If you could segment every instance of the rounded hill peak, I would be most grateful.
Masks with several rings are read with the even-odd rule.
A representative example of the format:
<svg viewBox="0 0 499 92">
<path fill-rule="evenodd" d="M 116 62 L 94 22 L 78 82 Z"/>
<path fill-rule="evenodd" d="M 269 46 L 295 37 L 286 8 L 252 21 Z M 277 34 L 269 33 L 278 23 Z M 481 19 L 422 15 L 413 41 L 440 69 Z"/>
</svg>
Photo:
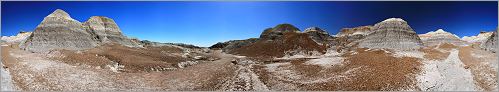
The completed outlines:
<svg viewBox="0 0 499 92">
<path fill-rule="evenodd" d="M 395 21 L 404 22 L 406 21 L 400 18 L 390 18 L 383 21 L 384 22 Z"/>
</svg>

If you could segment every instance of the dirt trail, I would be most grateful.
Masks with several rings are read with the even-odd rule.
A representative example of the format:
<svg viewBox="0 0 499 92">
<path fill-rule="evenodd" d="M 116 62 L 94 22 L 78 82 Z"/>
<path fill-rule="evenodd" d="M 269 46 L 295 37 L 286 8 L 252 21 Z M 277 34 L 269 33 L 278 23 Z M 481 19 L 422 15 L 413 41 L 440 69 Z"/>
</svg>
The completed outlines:
<svg viewBox="0 0 499 92">
<path fill-rule="evenodd" d="M 0 69 L 1 81 L 1 89 L 0 91 L 16 91 L 16 89 L 12 81 L 12 78 L 10 72 L 4 68 L 3 68 L 4 66 L 2 62 L 0 60 L 0 65 L 3 67 Z"/>
<path fill-rule="evenodd" d="M 469 69 L 465 69 L 465 66 L 459 58 L 458 54 L 459 50 L 453 49 L 450 54 L 445 60 L 441 61 L 428 61 L 424 63 L 428 63 L 424 66 L 425 73 L 417 79 L 422 83 L 417 86 L 420 86 L 422 91 L 473 91 L 478 90 L 477 87 L 474 82 L 472 74 Z"/>
<path fill-rule="evenodd" d="M 2 48 L 1 51 L 2 57 L 0 63 L 1 67 L 2 66 L 0 71 L 1 73 L 1 89 L 0 91 L 15 91 L 20 89 L 18 87 L 14 85 L 14 83 L 12 79 L 11 73 L 9 72 L 10 68 L 8 68 L 9 66 L 3 64 L 5 63 L 3 62 L 10 61 L 12 62 L 8 62 L 10 66 L 13 61 L 14 63 L 15 61 L 15 59 L 10 57 L 5 57 L 3 56 L 9 54 L 10 49 L 7 48 L 11 48 L 7 45 L 2 45 L 1 48 Z"/>
<path fill-rule="evenodd" d="M 490 52 L 470 47 L 462 47 L 464 48 L 460 48 L 459 55 L 460 58 L 463 62 L 471 71 L 474 77 L 473 77 L 476 82 L 476 84 L 486 91 L 491 91 L 498 90 L 497 87 L 498 83 L 497 80 L 498 58 L 495 53 Z"/>
<path fill-rule="evenodd" d="M 212 54 L 221 58 L 222 59 L 210 62 L 205 62 L 184 68 L 173 71 L 164 72 L 160 73 L 149 73 L 145 74 L 150 81 L 157 82 L 155 84 L 159 84 L 158 86 L 162 87 L 162 90 L 191 90 L 206 91 L 210 91 L 219 90 L 224 82 L 229 78 L 235 74 L 237 67 L 230 62 L 234 58 L 230 55 L 224 54 L 220 51 L 216 51 Z"/>
<path fill-rule="evenodd" d="M 236 73 L 233 77 L 228 80 L 230 81 L 225 82 L 222 87 L 221 89 L 224 91 L 269 91 L 269 90 L 265 84 L 261 81 L 260 80 L 259 76 L 252 70 L 255 63 L 254 61 L 243 59 L 238 59 L 237 63 L 236 63 L 238 68 L 235 73 Z"/>
</svg>

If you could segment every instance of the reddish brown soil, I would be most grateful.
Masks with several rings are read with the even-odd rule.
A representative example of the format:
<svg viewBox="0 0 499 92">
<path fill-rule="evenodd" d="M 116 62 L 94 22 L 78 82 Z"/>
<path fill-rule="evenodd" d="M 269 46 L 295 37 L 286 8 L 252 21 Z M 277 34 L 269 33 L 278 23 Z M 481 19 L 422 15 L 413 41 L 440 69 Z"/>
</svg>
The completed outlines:
<svg viewBox="0 0 499 92">
<path fill-rule="evenodd" d="M 152 68 L 157 67 L 167 68 L 168 67 L 174 67 L 176 63 L 190 60 L 187 58 L 181 58 L 182 50 L 175 47 L 170 47 L 166 46 L 160 47 L 135 48 L 118 45 L 106 45 L 84 51 L 78 53 L 74 51 L 60 50 L 66 56 L 62 58 L 55 58 L 67 63 L 74 64 L 78 63 L 96 66 L 100 66 L 102 67 L 106 65 L 113 63 L 111 62 L 116 62 L 120 64 L 125 66 L 125 72 L 129 72 L 148 71 Z"/>
<path fill-rule="evenodd" d="M 420 68 L 421 64 L 419 59 L 410 57 L 395 57 L 391 55 L 391 54 L 381 50 L 369 51 L 363 51 L 366 49 L 359 49 L 357 54 L 348 53 L 343 56 L 347 58 L 346 59 L 344 64 L 339 66 L 334 66 L 327 68 L 322 68 L 318 66 L 314 65 L 307 65 L 302 63 L 307 60 L 297 61 L 290 61 L 293 66 L 293 70 L 306 78 L 317 77 L 326 75 L 330 77 L 335 76 L 351 76 L 347 78 L 341 78 L 322 83 L 304 84 L 287 81 L 280 81 L 284 83 L 296 85 L 302 90 L 319 91 L 345 90 L 352 91 L 358 90 L 369 91 L 400 90 L 405 89 L 415 89 L 416 75 L 420 72 Z M 263 82 L 269 86 L 274 86 L 269 81 L 275 80 L 269 75 L 270 73 L 263 68 L 266 66 L 259 66 L 254 69 L 260 77 Z M 356 72 L 351 74 L 346 75 L 342 74 L 348 71 L 351 72 Z M 353 69 L 357 70 L 349 71 Z"/>
<path fill-rule="evenodd" d="M 358 43 L 351 43 L 356 41 L 359 39 L 349 39 L 348 36 L 343 36 L 341 37 L 337 37 L 339 38 L 335 39 L 336 43 L 337 41 L 338 43 L 335 48 L 336 48 L 337 52 L 347 51 L 351 51 L 358 47 Z M 351 44 L 352 44 L 354 45 L 351 46 L 347 46 Z"/>
<path fill-rule="evenodd" d="M 77 53 L 74 51 L 64 50 L 60 50 L 58 51 L 65 56 L 63 58 L 59 57 L 55 57 L 54 59 L 56 59 L 65 63 L 72 64 L 84 64 L 94 66 L 106 67 L 104 66 L 109 65 L 113 62 L 107 58 L 102 56 L 98 56 L 98 54 L 88 53 Z"/>
<path fill-rule="evenodd" d="M 308 65 L 302 64 L 309 60 L 294 60 L 290 62 L 292 63 L 290 64 L 294 65 L 293 67 L 296 72 L 300 74 L 305 76 L 306 77 L 310 77 L 317 76 L 319 72 L 323 69 L 321 66 L 315 65 Z"/>
<path fill-rule="evenodd" d="M 319 45 L 309 38 L 308 34 L 303 33 L 285 32 L 283 37 L 279 39 L 271 41 L 264 40 L 260 40 L 255 43 L 248 46 L 245 46 L 235 50 L 229 53 L 252 57 L 263 57 L 261 58 L 270 57 L 282 57 L 284 56 L 286 51 L 294 50 L 297 49 L 301 48 L 301 50 L 308 51 L 317 51 L 321 53 L 325 53 L 326 49 L 326 46 Z"/>
<path fill-rule="evenodd" d="M 450 54 L 450 52 L 442 52 L 433 48 L 423 48 L 421 49 L 420 50 L 420 51 L 425 53 L 424 58 L 426 58 L 432 60 L 443 60 L 447 58 Z"/>
<path fill-rule="evenodd" d="M 477 82 L 475 83 L 486 91 L 491 91 L 495 88 L 490 84 L 489 85 L 488 80 L 485 79 L 483 75 L 479 75 L 482 73 L 492 74 L 493 79 L 497 79 L 497 72 L 493 71 L 489 69 L 484 68 L 484 66 L 479 63 L 484 62 L 486 61 L 482 60 L 479 58 L 474 57 L 471 55 L 472 51 L 480 51 L 480 49 L 475 49 L 469 46 L 465 46 L 467 47 L 460 48 L 459 53 L 460 54 L 458 54 L 461 61 L 467 66 L 464 67 L 470 68 L 471 71 L 474 76 L 473 79 Z M 481 53 L 487 53 L 491 55 L 496 55 L 493 53 L 485 51 L 481 51 Z"/>
<path fill-rule="evenodd" d="M 1 46 L 1 50 L 2 58 L 1 58 L 4 65 L 6 65 L 3 67 L 7 67 L 7 68 L 13 65 L 17 61 L 16 58 L 12 57 L 7 57 L 8 54 L 10 54 L 10 50 L 13 49 L 18 49 L 17 47 L 17 43 L 16 45 L 12 46 L 14 45 L 6 46 Z"/>
<path fill-rule="evenodd" d="M 444 44 L 440 44 L 439 48 L 442 49 L 446 50 L 450 50 L 458 48 L 459 47 L 449 43 L 442 43 Z"/>
<path fill-rule="evenodd" d="M 414 87 L 415 79 L 415 75 L 420 72 L 420 66 L 422 65 L 417 58 L 405 57 L 398 58 L 392 56 L 392 55 L 381 50 L 371 51 L 363 51 L 366 49 L 357 50 L 358 54 L 345 54 L 346 59 L 347 63 L 343 69 L 352 69 L 358 67 L 362 67 L 363 72 L 359 72 L 349 80 L 345 81 L 337 81 L 340 83 L 325 83 L 330 87 L 324 86 L 321 87 L 326 87 L 325 91 L 331 87 L 335 89 L 348 90 L 398 90 L 403 88 L 407 88 Z"/>
</svg>

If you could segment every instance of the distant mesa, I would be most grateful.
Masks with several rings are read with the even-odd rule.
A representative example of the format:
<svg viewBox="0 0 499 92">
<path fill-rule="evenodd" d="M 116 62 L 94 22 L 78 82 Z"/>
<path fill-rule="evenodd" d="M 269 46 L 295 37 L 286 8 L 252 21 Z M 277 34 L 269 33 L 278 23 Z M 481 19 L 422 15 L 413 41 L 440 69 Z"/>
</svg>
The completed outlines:
<svg viewBox="0 0 499 92">
<path fill-rule="evenodd" d="M 324 54 L 328 48 L 339 51 L 349 51 L 358 48 L 390 49 L 405 50 L 416 50 L 424 46 L 432 46 L 444 43 L 449 43 L 460 46 L 468 45 L 468 43 L 482 43 L 480 47 L 487 50 L 496 51 L 493 47 L 496 46 L 497 36 L 497 32 L 482 32 L 477 36 L 463 37 L 463 40 L 451 33 L 447 32 L 442 29 L 424 34 L 418 35 L 408 24 L 405 20 L 398 18 L 389 18 L 372 26 L 370 25 L 351 28 L 343 28 L 336 35 L 332 36 L 326 31 L 318 27 L 311 27 L 306 29 L 302 32 L 296 27 L 290 24 L 285 23 L 276 25 L 275 27 L 264 29 L 259 38 L 253 38 L 241 40 L 232 40 L 225 42 L 220 42 L 208 48 L 219 49 L 227 53 L 249 56 L 260 57 L 278 57 L 298 55 L 317 55 Z M 201 48 L 196 46 L 184 44 L 166 43 L 162 43 L 147 41 L 141 41 L 137 39 L 131 39 L 125 36 L 122 31 L 113 19 L 103 16 L 92 16 L 86 21 L 82 23 L 74 19 L 66 12 L 60 9 L 58 9 L 46 16 L 33 32 L 20 33 L 16 36 L 6 37 L 2 37 L 2 41 L 20 42 L 19 47 L 22 49 L 34 52 L 44 52 L 57 49 L 76 50 L 82 50 L 92 48 L 106 44 L 118 44 L 130 47 L 160 46 L 167 45 L 175 45 L 192 48 Z"/>
<path fill-rule="evenodd" d="M 486 41 L 488 38 L 489 37 L 493 34 L 493 32 L 489 32 L 481 31 L 478 35 L 474 36 L 464 36 L 462 39 L 462 40 L 467 42 L 469 43 L 476 44 L 480 44 Z"/>
<path fill-rule="evenodd" d="M 334 36 L 336 36 L 332 44 L 335 44 L 333 48 L 332 49 L 339 51 L 349 51 L 354 49 L 358 47 L 357 46 L 360 40 L 364 39 L 367 35 L 373 32 L 372 27 L 373 26 L 358 26 L 360 27 L 348 28 L 343 28 Z"/>
<path fill-rule="evenodd" d="M 231 54 L 235 54 L 253 57 L 280 57 L 298 55 L 313 55 L 324 54 L 326 49 L 325 45 L 320 45 L 313 40 L 311 38 L 308 33 L 300 33 L 299 29 L 290 24 L 280 24 L 272 28 L 265 29 L 262 33 L 258 41 L 252 44 L 233 50 Z"/>
<path fill-rule="evenodd" d="M 425 45 L 430 46 L 435 46 L 444 43 L 449 43 L 458 46 L 466 46 L 467 44 L 467 42 L 461 40 L 457 35 L 447 32 L 442 29 L 438 29 L 437 31 L 432 31 L 425 34 L 420 34 L 419 36 Z"/>
<path fill-rule="evenodd" d="M 409 26 L 407 22 L 399 18 L 390 18 L 371 26 L 363 26 L 351 28 L 343 28 L 339 33 L 334 36 L 329 35 L 329 33 L 317 27 L 306 28 L 304 32 L 300 32 L 299 29 L 290 24 L 280 24 L 272 28 L 268 28 L 263 31 L 259 39 L 250 41 L 246 40 L 236 40 L 215 44 L 210 48 L 224 48 L 231 44 L 239 43 L 244 43 L 243 45 L 239 45 L 231 47 L 229 53 L 247 56 L 260 57 L 278 57 L 298 55 L 315 55 L 324 53 L 327 48 L 339 51 L 349 51 L 358 48 L 381 48 L 386 49 L 409 50 L 415 50 L 423 47 L 423 43 L 420 38 L 413 29 Z M 459 38 L 454 38 L 457 39 L 459 42 Z"/>
<path fill-rule="evenodd" d="M 23 31 L 19 32 L 16 36 L 3 36 L 2 35 L 1 40 L 6 42 L 9 43 L 17 43 L 25 41 L 32 33 L 33 32 L 28 32 Z"/>
<path fill-rule="evenodd" d="M 374 25 L 372 30 L 374 31 L 368 35 L 359 43 L 359 47 L 366 48 L 381 48 L 390 49 L 409 50 L 413 50 L 421 48 L 423 44 L 421 40 L 413 29 L 409 26 L 407 22 L 402 19 L 398 18 L 390 18 Z"/>
<path fill-rule="evenodd" d="M 138 44 L 134 43 L 129 39 L 123 36 L 120 30 L 116 24 L 112 19 L 105 17 L 92 17 L 86 22 L 82 23 L 78 21 L 71 18 L 69 14 L 59 8 L 46 17 L 44 19 L 36 28 L 32 34 L 27 38 L 25 42 L 20 43 L 20 48 L 30 51 L 35 52 L 44 52 L 56 49 L 77 50 L 81 50 L 86 49 L 93 48 L 100 45 L 108 43 L 116 43 L 134 47 L 140 46 Z"/>
<path fill-rule="evenodd" d="M 334 45 L 329 43 L 331 43 L 331 42 L 334 38 L 330 35 L 329 34 L 327 31 L 325 31 L 318 27 L 312 27 L 305 29 L 306 30 L 302 33 L 305 33 L 309 35 L 309 37 L 317 43 L 323 45 Z"/>
<path fill-rule="evenodd" d="M 213 45 L 208 48 L 213 49 L 220 49 L 224 52 L 230 53 L 235 49 L 241 48 L 241 47 L 250 45 L 258 41 L 260 39 L 258 38 L 248 38 L 250 39 L 238 40 L 232 40 L 225 42 L 220 42 Z"/>
<path fill-rule="evenodd" d="M 273 28 L 268 28 L 263 31 L 260 36 L 260 39 L 263 40 L 274 40 L 279 38 L 283 36 L 283 33 L 288 32 L 300 33 L 300 30 L 294 26 L 290 24 L 286 24 L 286 23 L 284 24 L 280 24 L 278 25 Z"/>
<path fill-rule="evenodd" d="M 358 27 L 350 28 L 345 28 L 341 29 L 339 33 L 336 35 L 337 37 L 344 36 L 361 35 L 365 35 L 364 36 L 369 34 L 373 32 L 372 29 L 374 28 L 371 26 L 362 26 Z"/>
</svg>

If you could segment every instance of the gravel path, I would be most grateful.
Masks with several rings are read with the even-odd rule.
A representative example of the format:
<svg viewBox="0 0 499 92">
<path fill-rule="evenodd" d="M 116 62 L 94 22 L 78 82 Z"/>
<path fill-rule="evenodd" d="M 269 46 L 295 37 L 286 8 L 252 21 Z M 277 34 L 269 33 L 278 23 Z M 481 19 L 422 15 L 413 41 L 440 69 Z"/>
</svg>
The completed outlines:
<svg viewBox="0 0 499 92">
<path fill-rule="evenodd" d="M 0 63 L 2 67 L 0 68 L 1 82 L 1 89 L 0 91 L 16 91 L 16 90 L 12 81 L 12 79 L 11 75 L 9 71 L 3 68 L 4 67 L 3 62 L 0 62 Z"/>
<path fill-rule="evenodd" d="M 252 71 L 252 70 L 254 63 L 253 61 L 249 60 L 239 59 L 237 65 L 238 68 L 235 73 L 236 73 L 233 77 L 228 80 L 230 81 L 225 82 L 222 87 L 221 89 L 225 91 L 269 91 L 269 90 L 265 84 L 261 81 L 260 82 L 259 76 Z"/>
<path fill-rule="evenodd" d="M 449 56 L 446 60 L 440 61 L 426 61 L 425 63 L 424 70 L 422 76 L 417 77 L 420 83 L 418 85 L 422 91 L 474 91 L 479 90 L 475 84 L 473 78 L 473 76 L 469 69 L 465 69 L 464 65 L 461 61 L 458 56 L 458 50 L 453 49 L 455 50 L 452 50 Z"/>
</svg>

